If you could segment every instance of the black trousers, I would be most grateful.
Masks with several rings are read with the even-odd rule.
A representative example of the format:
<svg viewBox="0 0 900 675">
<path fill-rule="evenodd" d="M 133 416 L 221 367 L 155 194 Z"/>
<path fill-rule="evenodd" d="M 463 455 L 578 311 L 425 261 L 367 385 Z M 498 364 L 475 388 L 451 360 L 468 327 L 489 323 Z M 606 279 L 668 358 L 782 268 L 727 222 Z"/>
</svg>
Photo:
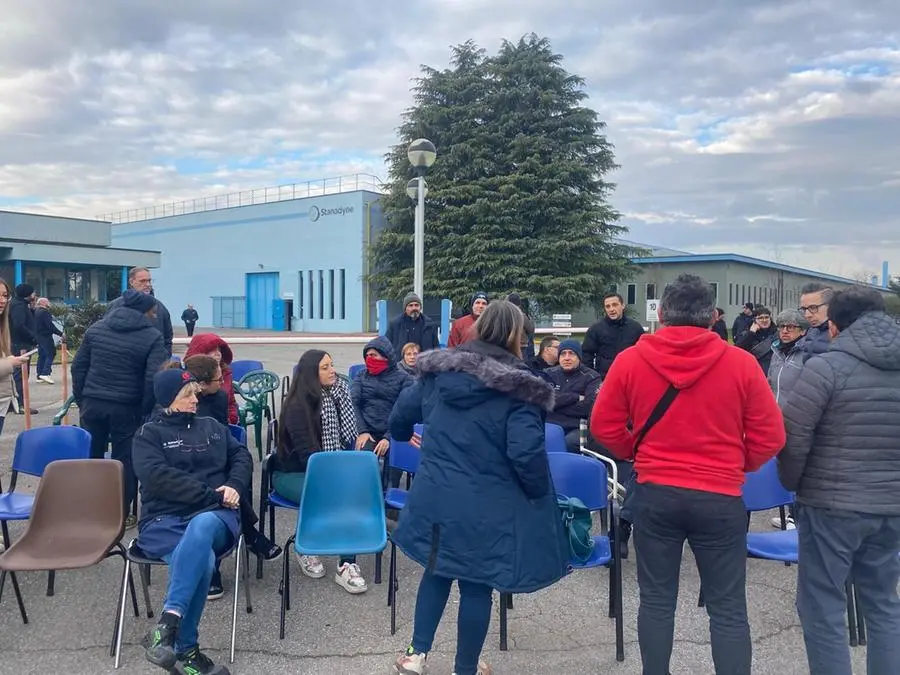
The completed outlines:
<svg viewBox="0 0 900 675">
<path fill-rule="evenodd" d="M 123 465 L 125 482 L 123 498 L 126 514 L 131 512 L 131 506 L 137 496 L 137 479 L 134 473 L 132 459 L 132 443 L 134 435 L 142 425 L 143 415 L 140 406 L 127 405 L 105 400 L 85 398 L 80 403 L 80 425 L 91 434 L 91 458 L 103 458 L 109 447 L 112 459 L 120 461 Z"/>
<path fill-rule="evenodd" d="M 194 333 L 195 326 L 195 322 L 185 322 L 186 332 L 188 337 L 192 337 Z"/>
<path fill-rule="evenodd" d="M 746 512 L 741 498 L 707 492 L 650 484 L 636 484 L 633 492 L 634 544 L 637 556 L 637 573 L 640 590 L 640 603 L 638 619 L 639 644 L 643 663 L 643 675 L 668 675 L 670 667 L 683 547 L 685 541 L 689 542 L 696 561 L 710 621 L 712 655 L 717 675 L 750 675 L 752 651 L 746 600 Z"/>
</svg>

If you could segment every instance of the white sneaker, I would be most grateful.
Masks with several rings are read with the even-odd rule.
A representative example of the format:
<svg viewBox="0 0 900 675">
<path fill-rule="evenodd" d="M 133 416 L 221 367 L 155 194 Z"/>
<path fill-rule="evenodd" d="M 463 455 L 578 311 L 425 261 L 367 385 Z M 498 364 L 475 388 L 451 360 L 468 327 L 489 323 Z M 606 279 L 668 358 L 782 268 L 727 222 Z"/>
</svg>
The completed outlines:
<svg viewBox="0 0 900 675">
<path fill-rule="evenodd" d="M 344 563 L 338 567 L 334 578 L 335 582 L 349 593 L 354 594 L 358 594 L 366 592 L 368 588 L 365 580 L 361 575 L 359 567 L 356 563 Z"/>
<path fill-rule="evenodd" d="M 47 384 L 51 385 L 55 384 L 54 380 L 52 379 L 48 376 L 38 376 L 37 379 L 38 380 Z"/>
<path fill-rule="evenodd" d="M 423 653 L 411 653 L 409 650 L 398 658 L 392 668 L 391 673 L 394 675 L 423 675 L 426 671 L 426 665 L 427 655 Z"/>
<path fill-rule="evenodd" d="M 770 522 L 772 526 L 777 529 L 782 529 L 782 521 L 780 516 L 774 516 Z M 787 515 L 785 521 L 787 530 L 793 530 L 796 528 L 795 523 L 793 518 Z"/>
<path fill-rule="evenodd" d="M 302 572 L 307 576 L 315 579 L 325 577 L 325 570 L 324 566 L 318 557 L 313 555 L 298 555 L 298 561 Z"/>
</svg>

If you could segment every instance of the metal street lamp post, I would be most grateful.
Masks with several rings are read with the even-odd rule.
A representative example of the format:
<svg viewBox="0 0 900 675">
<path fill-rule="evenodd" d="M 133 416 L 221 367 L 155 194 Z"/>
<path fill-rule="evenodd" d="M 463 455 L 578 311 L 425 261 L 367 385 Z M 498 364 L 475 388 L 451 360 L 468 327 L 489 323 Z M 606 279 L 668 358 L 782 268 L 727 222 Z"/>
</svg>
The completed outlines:
<svg viewBox="0 0 900 675">
<path fill-rule="evenodd" d="M 418 177 L 410 181 L 407 186 L 407 193 L 410 198 L 418 200 L 415 212 L 414 241 L 414 291 L 424 303 L 424 223 L 425 197 L 427 193 L 427 187 L 424 176 L 428 168 L 432 166 L 436 158 L 436 148 L 432 142 L 423 138 L 412 141 L 408 149 L 408 158 Z"/>
</svg>

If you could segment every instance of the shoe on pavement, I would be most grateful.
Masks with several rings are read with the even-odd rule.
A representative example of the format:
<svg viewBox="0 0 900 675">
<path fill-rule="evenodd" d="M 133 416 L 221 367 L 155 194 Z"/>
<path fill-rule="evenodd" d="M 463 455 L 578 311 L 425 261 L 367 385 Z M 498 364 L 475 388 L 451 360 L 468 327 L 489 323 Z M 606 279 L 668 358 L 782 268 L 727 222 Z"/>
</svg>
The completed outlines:
<svg viewBox="0 0 900 675">
<path fill-rule="evenodd" d="M 279 558 L 283 552 L 282 548 L 261 534 L 257 534 L 253 542 L 248 547 L 250 553 L 261 557 L 267 561 L 273 561 Z"/>
<path fill-rule="evenodd" d="M 56 383 L 54 381 L 51 377 L 47 376 L 39 376 L 38 375 L 37 380 L 44 383 L 52 385 Z"/>
<path fill-rule="evenodd" d="M 780 516 L 775 516 L 770 521 L 773 528 L 780 529 L 782 528 L 782 521 Z M 787 530 L 792 530 L 796 528 L 795 523 L 793 518 L 789 516 L 786 516 L 785 521 Z"/>
<path fill-rule="evenodd" d="M 132 529 L 137 526 L 138 523 L 137 516 L 133 515 L 134 514 L 129 514 L 125 519 L 125 529 L 128 530 Z"/>
<path fill-rule="evenodd" d="M 326 572 L 324 566 L 317 556 L 309 555 L 298 555 L 298 559 L 301 570 L 308 577 L 316 579 L 324 577 Z"/>
<path fill-rule="evenodd" d="M 221 572 L 217 569 L 213 573 L 208 591 L 207 600 L 209 601 L 221 599 L 224 595 L 224 590 L 222 582 Z"/>
<path fill-rule="evenodd" d="M 217 665 L 207 656 L 200 651 L 199 647 L 196 647 L 191 650 L 183 654 L 179 654 L 177 658 L 177 662 L 170 672 L 179 675 L 230 675 L 230 671 L 223 665 Z"/>
<path fill-rule="evenodd" d="M 361 594 L 368 590 L 367 584 L 360 572 L 359 566 L 355 563 L 345 563 L 338 567 L 334 578 L 335 582 L 349 593 L 354 594 Z"/>
<path fill-rule="evenodd" d="M 405 653 L 398 658 L 394 664 L 391 671 L 392 675 L 423 675 L 426 671 L 426 667 L 427 655 L 423 653 L 415 653 L 410 645 Z"/>
<path fill-rule="evenodd" d="M 477 675 L 492 675 L 493 672 L 491 666 L 485 662 L 479 659 L 477 670 Z M 455 673 L 452 675 L 456 675 Z"/>
<path fill-rule="evenodd" d="M 166 670 L 170 670 L 175 666 L 177 658 L 174 648 L 175 639 L 180 625 L 180 617 L 170 612 L 162 612 L 159 624 L 146 635 L 143 641 L 146 659 L 151 663 Z"/>
</svg>

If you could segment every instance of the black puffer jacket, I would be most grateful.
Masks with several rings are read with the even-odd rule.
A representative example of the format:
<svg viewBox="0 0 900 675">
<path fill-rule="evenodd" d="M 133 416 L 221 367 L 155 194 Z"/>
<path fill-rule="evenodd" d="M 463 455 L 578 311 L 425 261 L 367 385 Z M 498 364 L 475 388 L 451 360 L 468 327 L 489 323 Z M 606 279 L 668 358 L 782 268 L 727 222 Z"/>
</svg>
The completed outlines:
<svg viewBox="0 0 900 675">
<path fill-rule="evenodd" d="M 72 365 L 73 392 L 77 402 L 87 398 L 140 407 L 146 414 L 151 411 L 154 403 L 153 378 L 167 358 L 162 336 L 145 315 L 129 307 L 120 307 L 108 313 L 105 318 L 92 325 L 86 332 Z"/>
<path fill-rule="evenodd" d="M 241 494 L 246 494 L 251 482 L 253 465 L 249 450 L 235 440 L 228 429 L 211 418 L 184 413 L 168 414 L 158 408 L 150 422 L 143 425 L 133 440 L 133 460 L 135 473 L 141 485 L 141 525 L 161 515 L 185 516 L 222 502 L 221 494 L 214 491 L 221 486 L 231 487 Z"/>
<path fill-rule="evenodd" d="M 378 375 L 373 375 L 364 370 L 352 383 L 351 394 L 354 408 L 357 414 L 358 430 L 360 434 L 369 433 L 377 440 L 387 437 L 389 416 L 401 391 L 415 383 L 414 378 L 398 367 L 392 345 L 386 337 L 377 337 L 370 341 L 363 350 L 364 355 L 369 349 L 374 349 L 388 360 L 389 366 L 386 371 Z"/>
<path fill-rule="evenodd" d="M 765 374 L 768 374 L 771 363 L 773 352 L 773 347 L 778 338 L 774 326 L 767 329 L 761 329 L 755 332 L 747 330 L 735 341 L 735 345 L 751 353 L 756 359 Z"/>
<path fill-rule="evenodd" d="M 37 345 L 36 318 L 28 300 L 16 297 L 9 302 L 9 319 L 11 343 L 17 349 L 31 348 Z"/>
<path fill-rule="evenodd" d="M 156 321 L 152 324 L 160 331 L 164 341 L 164 346 L 168 356 L 172 356 L 173 334 L 173 330 L 170 313 L 164 304 L 157 298 L 157 303 L 156 307 L 157 315 Z M 119 297 L 110 302 L 107 306 L 106 317 L 114 310 L 123 306 L 123 298 Z"/>
<path fill-rule="evenodd" d="M 879 515 L 900 516 L 900 326 L 895 319 L 878 311 L 863 315 L 834 339 L 828 352 L 810 359 L 804 366 L 783 409 L 787 432 L 786 446 L 778 458 L 780 478 L 785 488 L 796 492 L 800 502 L 811 506 Z"/>
<path fill-rule="evenodd" d="M 637 342 L 644 333 L 643 325 L 624 315 L 621 319 L 615 321 L 605 317 L 591 326 L 586 333 L 582 346 L 583 352 L 583 365 L 596 371 L 604 378 L 617 355 Z"/>
<path fill-rule="evenodd" d="M 598 392 L 601 384 L 601 377 L 597 372 L 581 364 L 576 370 L 567 373 L 559 366 L 552 367 L 542 372 L 554 386 L 556 391 L 554 409 L 547 417 L 547 422 L 559 425 L 567 432 L 572 431 L 579 428 L 581 419 L 589 419 Z"/>
</svg>

